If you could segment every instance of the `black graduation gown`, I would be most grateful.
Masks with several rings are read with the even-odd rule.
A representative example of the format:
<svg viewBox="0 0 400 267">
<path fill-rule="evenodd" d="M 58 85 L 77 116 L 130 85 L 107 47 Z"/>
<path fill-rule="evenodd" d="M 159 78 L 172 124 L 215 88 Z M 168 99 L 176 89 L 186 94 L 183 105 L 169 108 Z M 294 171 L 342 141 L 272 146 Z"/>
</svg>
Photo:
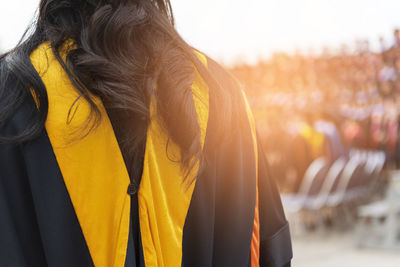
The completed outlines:
<svg viewBox="0 0 400 267">
<path fill-rule="evenodd" d="M 208 127 L 204 147 L 204 152 L 209 160 L 207 168 L 198 179 L 193 193 L 183 230 L 182 253 L 182 266 L 189 267 L 226 266 L 239 267 L 250 266 L 251 257 L 250 252 L 252 237 L 256 189 L 255 182 L 245 178 L 258 172 L 259 248 L 259 266 L 281 267 L 290 265 L 292 253 L 288 223 L 285 218 L 277 188 L 270 175 L 261 142 L 257 142 L 258 154 L 258 170 L 254 168 L 255 157 L 252 147 L 248 145 L 252 137 L 250 126 L 242 131 L 238 131 L 224 144 L 217 149 L 213 147 L 213 128 L 218 124 L 213 115 L 219 110 L 215 104 L 210 104 Z M 78 220 L 46 130 L 45 128 L 36 139 L 27 142 L 14 144 L 0 143 L 0 266 L 21 267 L 51 266 L 58 267 L 83 267 L 94 266 L 85 238 Z M 11 119 L 0 127 L 0 135 L 5 136 L 18 134 L 29 122 L 30 115 L 35 106 L 33 98 L 27 96 L 23 103 L 13 115 Z M 143 260 L 140 256 L 141 246 L 140 237 L 133 243 L 133 235 L 140 233 L 140 228 L 131 227 L 131 237 L 127 252 L 128 266 L 144 266 Z M 137 215 L 131 213 L 131 224 L 138 226 Z M 246 116 L 245 102 L 236 108 L 241 109 L 241 115 Z M 133 193 L 132 213 L 135 211 L 135 198 Z M 210 60 L 209 69 L 216 68 Z M 9 80 L 10 85 L 16 81 Z"/>
</svg>

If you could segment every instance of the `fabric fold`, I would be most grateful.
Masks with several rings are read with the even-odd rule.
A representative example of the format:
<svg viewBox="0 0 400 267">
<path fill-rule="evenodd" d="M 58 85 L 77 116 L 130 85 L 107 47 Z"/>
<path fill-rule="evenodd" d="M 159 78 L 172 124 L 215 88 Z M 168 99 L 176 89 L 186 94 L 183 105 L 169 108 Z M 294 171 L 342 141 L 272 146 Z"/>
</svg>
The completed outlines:
<svg viewBox="0 0 400 267">
<path fill-rule="evenodd" d="M 290 262 L 293 257 L 291 247 L 292 246 L 288 247 L 288 243 L 287 240 L 290 240 L 289 224 L 287 223 L 278 231 L 274 235 L 267 239 L 261 241 L 260 248 L 261 249 L 260 253 L 264 255 L 260 264 L 261 267 L 282 267 L 286 266 Z"/>
</svg>

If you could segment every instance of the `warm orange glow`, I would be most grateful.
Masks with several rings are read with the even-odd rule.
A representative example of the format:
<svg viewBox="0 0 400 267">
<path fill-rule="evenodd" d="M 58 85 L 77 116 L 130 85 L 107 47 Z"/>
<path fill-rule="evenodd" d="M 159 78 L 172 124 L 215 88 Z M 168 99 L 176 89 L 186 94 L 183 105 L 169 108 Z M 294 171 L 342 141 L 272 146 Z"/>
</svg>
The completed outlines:
<svg viewBox="0 0 400 267">
<path fill-rule="evenodd" d="M 385 151 L 392 163 L 398 165 L 400 161 L 398 138 L 399 133 L 398 124 L 400 112 L 400 48 L 396 43 L 389 49 L 382 48 L 382 52 L 372 52 L 366 42 L 358 42 L 358 50 L 350 54 L 344 45 L 341 53 L 333 54 L 325 53 L 319 56 L 277 53 L 271 59 L 253 66 L 247 65 L 238 65 L 230 69 L 244 85 L 251 103 L 258 128 L 271 168 L 283 191 L 296 191 L 306 169 L 312 161 L 321 156 L 333 160 L 353 148 Z M 395 39 L 400 41 L 400 34 L 395 30 Z M 328 136 L 329 131 L 336 137 Z"/>
</svg>

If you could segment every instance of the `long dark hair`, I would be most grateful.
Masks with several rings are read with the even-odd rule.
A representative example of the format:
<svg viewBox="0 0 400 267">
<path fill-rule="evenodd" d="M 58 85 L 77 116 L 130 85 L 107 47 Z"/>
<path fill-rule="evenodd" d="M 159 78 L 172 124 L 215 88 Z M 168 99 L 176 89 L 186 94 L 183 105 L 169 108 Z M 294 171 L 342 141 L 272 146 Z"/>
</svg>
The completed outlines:
<svg viewBox="0 0 400 267">
<path fill-rule="evenodd" d="M 28 126 L 15 136 L 1 136 L 0 141 L 22 142 L 31 140 L 42 132 L 48 111 L 48 103 L 46 89 L 39 75 L 34 68 L 29 58 L 32 51 L 45 41 L 49 42 L 57 59 L 63 67 L 79 93 L 91 105 L 91 113 L 88 119 L 88 127 L 89 131 L 98 125 L 100 117 L 99 109 L 91 97 L 90 93 L 101 97 L 110 109 L 125 110 L 130 116 L 137 129 L 125 142 L 122 149 L 133 154 L 146 135 L 146 128 L 149 122 L 149 101 L 151 94 L 157 98 L 157 111 L 172 141 L 179 145 L 181 153 L 179 160 L 188 174 L 196 162 L 203 163 L 203 155 L 200 142 L 200 130 L 192 97 L 191 87 L 194 77 L 195 67 L 209 87 L 210 100 L 218 104 L 218 111 L 214 115 L 219 123 L 216 135 L 229 132 L 235 99 L 238 93 L 233 82 L 230 86 L 223 86 L 216 75 L 206 68 L 196 55 L 193 48 L 184 41 L 174 28 L 174 19 L 169 0 L 41 0 L 36 22 L 32 25 L 18 45 L 10 51 L 0 56 L 0 124 L 6 122 L 24 101 L 33 92 L 38 101 L 38 107 L 33 111 Z M 66 62 L 62 58 L 60 50 L 69 40 L 73 40 L 74 46 L 69 47 Z M 215 73 L 225 71 L 218 69 Z"/>
</svg>

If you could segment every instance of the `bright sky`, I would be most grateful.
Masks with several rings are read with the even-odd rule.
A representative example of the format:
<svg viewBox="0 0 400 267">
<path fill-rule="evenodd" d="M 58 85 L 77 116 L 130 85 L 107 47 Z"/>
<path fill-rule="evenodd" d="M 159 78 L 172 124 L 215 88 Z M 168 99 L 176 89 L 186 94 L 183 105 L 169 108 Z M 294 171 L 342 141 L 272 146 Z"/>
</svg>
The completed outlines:
<svg viewBox="0 0 400 267">
<path fill-rule="evenodd" d="M 400 1 L 396 0 L 248 0 L 244 1 L 232 0 L 171 0 L 175 13 L 178 30 L 189 43 L 213 57 L 225 63 L 231 63 L 237 60 L 253 62 L 259 57 L 266 57 L 275 51 L 286 51 L 291 52 L 297 49 L 308 51 L 310 47 L 319 51 L 323 46 L 338 47 L 343 43 L 350 45 L 358 38 L 366 38 L 376 45 L 377 40 L 380 35 L 384 36 L 389 44 L 392 40 L 392 31 L 395 26 L 400 27 Z M 4 1 L 0 5 L 0 46 L 4 49 L 10 48 L 15 45 L 31 19 L 38 4 L 39 0 L 22 0 Z"/>
</svg>

